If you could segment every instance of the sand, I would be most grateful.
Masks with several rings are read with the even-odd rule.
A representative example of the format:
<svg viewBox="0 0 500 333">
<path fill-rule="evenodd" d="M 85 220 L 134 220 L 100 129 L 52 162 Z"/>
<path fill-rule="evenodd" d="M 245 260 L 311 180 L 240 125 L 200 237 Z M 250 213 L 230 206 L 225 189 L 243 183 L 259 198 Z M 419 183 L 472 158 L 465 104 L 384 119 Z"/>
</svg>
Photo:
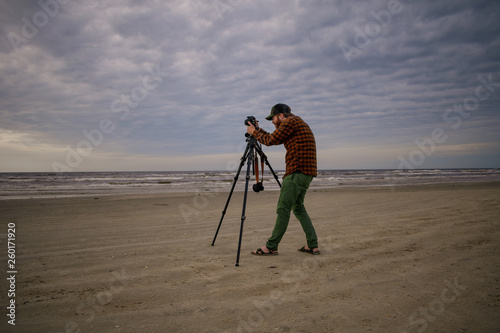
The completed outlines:
<svg viewBox="0 0 500 333">
<path fill-rule="evenodd" d="M 14 200 L 0 201 L 2 258 L 2 319 L 0 331 L 9 332 L 498 332 L 500 328 L 500 253 L 500 183 L 480 184 L 430 185 L 368 188 L 311 189 L 306 198 L 306 205 L 318 233 L 322 255 L 315 256 L 297 251 L 306 241 L 297 219 L 293 217 L 276 256 L 254 256 L 249 252 L 265 244 L 275 220 L 276 191 L 249 192 L 239 268 L 235 266 L 244 193 L 234 193 L 214 246 L 210 246 L 229 193 L 209 193 Z M 7 270 L 7 223 L 16 224 L 16 326 L 8 325 Z"/>
</svg>

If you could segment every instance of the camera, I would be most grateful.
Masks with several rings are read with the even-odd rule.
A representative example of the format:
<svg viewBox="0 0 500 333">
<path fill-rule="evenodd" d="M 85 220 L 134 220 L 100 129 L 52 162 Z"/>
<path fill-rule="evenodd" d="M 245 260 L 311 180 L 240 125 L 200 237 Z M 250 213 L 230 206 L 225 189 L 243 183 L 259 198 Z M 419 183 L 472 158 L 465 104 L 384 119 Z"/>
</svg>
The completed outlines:
<svg viewBox="0 0 500 333">
<path fill-rule="evenodd" d="M 259 182 L 253 185 L 253 191 L 255 192 L 259 192 L 264 190 L 264 187 L 262 182 Z"/>
<path fill-rule="evenodd" d="M 258 122 L 254 116 L 247 116 L 247 119 L 245 119 L 244 123 L 247 127 L 248 126 L 251 124 L 257 129 L 258 129 Z"/>
</svg>

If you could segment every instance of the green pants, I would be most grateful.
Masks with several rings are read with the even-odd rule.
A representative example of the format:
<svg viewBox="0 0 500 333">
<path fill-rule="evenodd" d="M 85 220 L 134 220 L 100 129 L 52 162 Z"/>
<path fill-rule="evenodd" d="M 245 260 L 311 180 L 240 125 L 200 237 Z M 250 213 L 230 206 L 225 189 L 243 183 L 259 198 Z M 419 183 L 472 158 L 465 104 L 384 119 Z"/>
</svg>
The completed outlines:
<svg viewBox="0 0 500 333">
<path fill-rule="evenodd" d="M 316 233 L 309 216 L 304 206 L 304 202 L 305 196 L 313 177 L 299 172 L 297 172 L 285 177 L 282 184 L 277 207 L 277 219 L 271 236 L 266 243 L 266 247 L 271 250 L 277 250 L 280 242 L 286 231 L 290 217 L 290 213 L 293 209 L 294 214 L 299 221 L 306 235 L 307 242 L 307 246 L 311 249 L 318 247 L 318 242 Z"/>
</svg>

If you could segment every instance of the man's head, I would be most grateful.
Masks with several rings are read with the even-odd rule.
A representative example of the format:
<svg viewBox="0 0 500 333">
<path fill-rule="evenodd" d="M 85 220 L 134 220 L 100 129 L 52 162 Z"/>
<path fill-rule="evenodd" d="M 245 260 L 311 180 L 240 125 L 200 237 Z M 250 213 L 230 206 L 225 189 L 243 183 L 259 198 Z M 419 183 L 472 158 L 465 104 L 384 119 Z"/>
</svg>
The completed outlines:
<svg viewBox="0 0 500 333">
<path fill-rule="evenodd" d="M 270 115 L 265 118 L 268 120 L 272 120 L 274 115 L 284 114 L 285 117 L 289 116 L 291 112 L 291 108 L 288 105 L 279 103 L 280 104 L 277 104 L 272 107 Z"/>
<path fill-rule="evenodd" d="M 281 123 L 282 120 L 287 117 L 291 115 L 291 109 L 288 105 L 279 103 L 279 104 L 274 105 L 271 110 L 270 115 L 266 117 L 266 119 L 272 121 L 276 128 L 278 128 Z"/>
</svg>

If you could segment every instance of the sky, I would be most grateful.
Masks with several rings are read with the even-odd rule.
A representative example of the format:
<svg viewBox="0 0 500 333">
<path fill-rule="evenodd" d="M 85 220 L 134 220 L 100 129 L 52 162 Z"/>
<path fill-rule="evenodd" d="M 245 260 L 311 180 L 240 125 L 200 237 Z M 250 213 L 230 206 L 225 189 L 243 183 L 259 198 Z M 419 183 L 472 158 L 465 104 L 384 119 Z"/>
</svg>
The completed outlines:
<svg viewBox="0 0 500 333">
<path fill-rule="evenodd" d="M 74 1 L 70 0 L 10 1 L 0 0 L 0 172 L 236 170 L 246 146 L 244 119 L 254 115 L 266 131 L 273 132 L 274 126 L 264 119 L 274 104 L 284 103 L 309 124 L 316 138 L 319 169 L 500 168 L 500 2 L 480 0 L 361 0 L 357 1 L 285 0 L 247 0 L 167 1 L 143 0 Z M 262 147 L 274 169 L 284 169 L 284 146 Z"/>
</svg>

